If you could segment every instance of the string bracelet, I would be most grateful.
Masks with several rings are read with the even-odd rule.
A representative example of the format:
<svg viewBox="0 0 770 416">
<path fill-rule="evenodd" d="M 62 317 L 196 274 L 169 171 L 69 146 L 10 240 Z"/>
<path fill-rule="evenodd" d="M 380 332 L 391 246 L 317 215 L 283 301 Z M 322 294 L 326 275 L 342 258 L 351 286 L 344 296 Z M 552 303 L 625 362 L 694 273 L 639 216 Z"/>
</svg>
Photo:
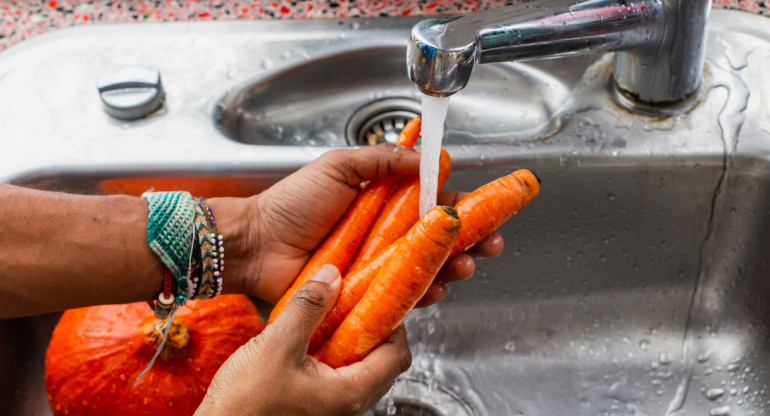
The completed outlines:
<svg viewBox="0 0 770 416">
<path fill-rule="evenodd" d="M 147 192 L 141 196 L 147 200 L 149 209 L 148 222 L 147 242 L 152 251 L 158 256 L 177 284 L 176 305 L 181 306 L 190 298 L 192 287 L 191 265 L 193 254 L 196 210 L 195 212 L 196 203 L 190 194 L 186 192 Z"/>
<path fill-rule="evenodd" d="M 171 324 L 178 307 L 182 306 L 190 299 L 195 288 L 192 283 L 194 259 L 197 254 L 194 250 L 196 209 L 197 204 L 188 192 L 147 192 L 141 196 L 148 201 L 149 209 L 147 239 L 149 247 L 159 258 L 164 266 L 163 288 L 153 308 L 156 317 L 166 320 L 161 328 L 162 339 L 152 359 L 138 377 L 134 385 L 138 385 L 146 373 L 150 370 L 165 344 Z M 177 292 L 175 297 L 171 293 L 172 279 L 176 281 Z"/>
</svg>

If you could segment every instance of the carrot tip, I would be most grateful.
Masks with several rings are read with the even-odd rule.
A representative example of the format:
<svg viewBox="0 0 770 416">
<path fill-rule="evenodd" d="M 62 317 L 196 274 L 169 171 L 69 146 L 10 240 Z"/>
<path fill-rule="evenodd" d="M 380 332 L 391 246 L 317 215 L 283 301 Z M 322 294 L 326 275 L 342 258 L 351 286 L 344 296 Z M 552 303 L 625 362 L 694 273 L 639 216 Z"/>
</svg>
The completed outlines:
<svg viewBox="0 0 770 416">
<path fill-rule="evenodd" d="M 442 209 L 449 215 L 454 218 L 459 219 L 458 213 L 457 212 L 453 207 L 447 206 L 441 206 Z"/>
<path fill-rule="evenodd" d="M 539 186 L 542 182 L 540 177 L 536 172 L 532 171 L 531 171 L 534 176 L 538 182 Z"/>
</svg>

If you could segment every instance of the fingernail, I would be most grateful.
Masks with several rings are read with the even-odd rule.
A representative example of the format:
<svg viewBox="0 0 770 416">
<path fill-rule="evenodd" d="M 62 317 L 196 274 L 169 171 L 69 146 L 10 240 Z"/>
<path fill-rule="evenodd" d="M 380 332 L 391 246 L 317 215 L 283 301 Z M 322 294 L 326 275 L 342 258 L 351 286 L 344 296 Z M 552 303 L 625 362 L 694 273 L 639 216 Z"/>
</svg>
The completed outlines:
<svg viewBox="0 0 770 416">
<path fill-rule="evenodd" d="M 340 274 L 338 270 L 335 266 L 327 264 L 321 267 L 311 280 L 329 284 L 333 283 L 339 276 Z"/>
</svg>

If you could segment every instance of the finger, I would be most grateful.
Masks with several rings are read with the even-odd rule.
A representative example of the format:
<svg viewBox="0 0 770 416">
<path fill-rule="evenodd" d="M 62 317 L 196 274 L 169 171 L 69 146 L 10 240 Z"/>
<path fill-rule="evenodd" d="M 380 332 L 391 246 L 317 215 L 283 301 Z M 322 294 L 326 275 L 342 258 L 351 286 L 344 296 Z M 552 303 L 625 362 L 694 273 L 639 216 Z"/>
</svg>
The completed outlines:
<svg viewBox="0 0 770 416">
<path fill-rule="evenodd" d="M 401 324 L 387 341 L 371 352 L 362 361 L 336 369 L 342 376 L 356 381 L 356 385 L 360 386 L 362 392 L 369 394 L 383 390 L 391 385 L 397 376 L 409 369 L 412 359 L 411 353 L 408 346 L 405 327 Z"/>
<path fill-rule="evenodd" d="M 504 239 L 499 233 L 495 232 L 465 252 L 475 256 L 486 257 L 497 257 L 502 253 L 504 246 Z"/>
<path fill-rule="evenodd" d="M 448 261 L 447 261 L 436 276 L 436 280 L 442 282 L 447 283 L 461 281 L 465 280 L 471 277 L 475 271 L 475 262 L 472 257 L 466 254 L 462 254 Z"/>
<path fill-rule="evenodd" d="M 419 154 L 414 150 L 406 147 L 389 144 L 380 144 L 380 145 L 354 149 L 335 150 L 327 152 L 319 159 L 318 163 L 329 169 L 331 174 L 340 181 L 352 187 L 357 187 L 363 180 L 372 180 L 391 175 L 413 175 L 419 173 Z"/>
<path fill-rule="evenodd" d="M 341 285 L 341 275 L 335 266 L 327 264 L 321 267 L 317 273 L 309 281 L 299 288 L 289 302 L 284 310 L 274 322 L 267 327 L 266 331 L 274 342 L 275 348 L 290 358 L 304 359 L 307 353 L 310 338 L 334 304 L 338 295 Z"/>
<path fill-rule="evenodd" d="M 438 201 L 438 205 L 452 206 L 453 207 L 462 199 L 470 193 L 467 192 L 440 192 L 437 199 Z"/>
<path fill-rule="evenodd" d="M 425 294 L 417 304 L 416 307 L 420 308 L 428 306 L 437 303 L 445 298 L 447 294 L 447 289 L 444 283 L 436 281 L 434 281 L 428 289 Z"/>
</svg>

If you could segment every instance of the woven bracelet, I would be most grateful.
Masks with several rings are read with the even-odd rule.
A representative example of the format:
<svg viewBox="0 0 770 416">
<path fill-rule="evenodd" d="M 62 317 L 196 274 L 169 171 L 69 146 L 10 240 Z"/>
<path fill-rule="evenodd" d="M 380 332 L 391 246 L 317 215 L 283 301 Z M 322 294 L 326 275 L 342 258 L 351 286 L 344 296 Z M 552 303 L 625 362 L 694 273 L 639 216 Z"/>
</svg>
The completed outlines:
<svg viewBox="0 0 770 416">
<path fill-rule="evenodd" d="M 196 287 L 195 293 L 195 297 L 201 299 L 208 299 L 215 297 L 216 282 L 214 274 L 216 269 L 215 263 L 216 255 L 216 249 L 215 242 L 210 238 L 211 233 L 209 223 L 203 208 L 196 200 L 195 208 L 195 230 L 200 252 L 201 264 L 200 275 L 193 278 L 193 282 Z"/>
<path fill-rule="evenodd" d="M 150 248 L 160 259 L 167 268 L 177 283 L 177 291 L 176 302 L 180 307 L 188 300 L 192 286 L 189 276 L 194 234 L 195 202 L 190 194 L 186 192 L 148 192 L 141 196 L 148 201 L 149 208 L 147 241 Z"/>
</svg>

